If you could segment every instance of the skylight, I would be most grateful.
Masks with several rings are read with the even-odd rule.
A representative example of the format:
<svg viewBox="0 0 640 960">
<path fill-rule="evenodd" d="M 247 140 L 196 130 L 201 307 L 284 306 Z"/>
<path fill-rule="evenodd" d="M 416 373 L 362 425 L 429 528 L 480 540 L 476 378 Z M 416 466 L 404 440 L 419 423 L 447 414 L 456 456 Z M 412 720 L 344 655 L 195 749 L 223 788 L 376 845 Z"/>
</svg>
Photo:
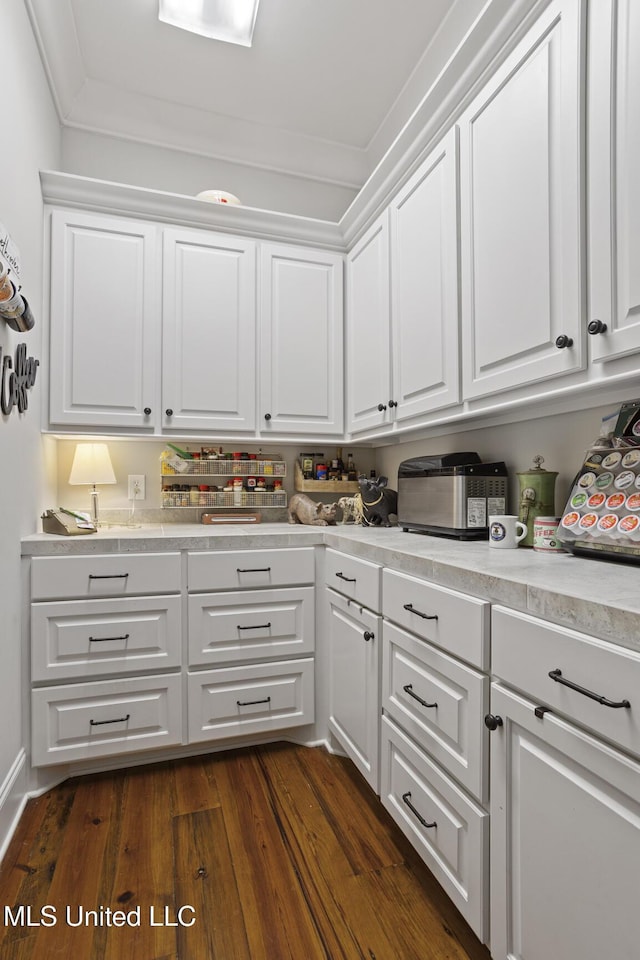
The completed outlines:
<svg viewBox="0 0 640 960">
<path fill-rule="evenodd" d="M 251 46 L 259 0 L 159 0 L 159 19 L 166 23 L 206 37 L 245 46 Z"/>
</svg>

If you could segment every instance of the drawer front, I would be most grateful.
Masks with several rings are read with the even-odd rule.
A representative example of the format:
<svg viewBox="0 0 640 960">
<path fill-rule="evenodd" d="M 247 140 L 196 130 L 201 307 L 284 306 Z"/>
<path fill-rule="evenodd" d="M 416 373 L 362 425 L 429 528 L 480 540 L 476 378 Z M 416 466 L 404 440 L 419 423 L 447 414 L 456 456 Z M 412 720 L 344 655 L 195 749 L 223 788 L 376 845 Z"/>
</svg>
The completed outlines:
<svg viewBox="0 0 640 960">
<path fill-rule="evenodd" d="M 383 576 L 383 614 L 392 621 L 448 652 L 483 670 L 488 670 L 489 660 L 489 639 L 490 607 L 488 603 L 427 582 L 421 579 L 384 569 Z"/>
<path fill-rule="evenodd" d="M 41 557 L 33 558 L 31 562 L 31 599 L 36 600 L 90 597 L 128 596 L 179 592 L 181 587 L 180 553 L 121 554 L 89 556 Z"/>
<path fill-rule="evenodd" d="M 488 677 L 462 664 L 421 640 L 415 638 L 385 622 L 383 640 L 382 705 L 385 711 L 433 757 L 483 803 L 488 797 L 488 731 L 483 721 L 489 707 L 490 684 Z"/>
<path fill-rule="evenodd" d="M 118 599 L 88 601 L 84 600 L 31 604 L 31 672 L 33 681 L 59 682 L 68 679 L 100 676 L 147 670 L 164 670 L 181 665 L 181 599 L 177 596 L 166 597 Z"/>
<path fill-rule="evenodd" d="M 314 663 L 311 658 L 284 662 L 235 667 L 190 674 L 188 678 L 189 714 L 189 743 L 276 731 L 314 722 Z"/>
<path fill-rule="evenodd" d="M 482 942 L 486 941 L 488 901 L 488 813 L 477 805 L 424 754 L 415 747 L 402 731 L 387 718 L 382 717 L 381 773 L 381 801 Z"/>
<path fill-rule="evenodd" d="M 329 548 L 325 552 L 325 578 L 327 586 L 343 594 L 353 600 L 375 612 L 379 612 L 381 608 L 381 567 L 368 561 L 352 557 Z"/>
<path fill-rule="evenodd" d="M 51 765 L 164 747 L 182 742 L 181 676 L 177 674 L 150 678 L 123 679 L 39 688 L 32 691 L 32 760 L 34 765 Z"/>
<path fill-rule="evenodd" d="M 503 681 L 526 693 L 534 700 L 594 731 L 598 735 L 640 756 L 640 654 L 530 616 L 495 606 L 492 619 L 492 673 Z M 628 702 L 630 706 L 609 706 L 563 684 L 561 680 L 568 681 L 612 704 Z M 560 680 L 555 680 L 548 674 L 560 670 Z"/>
<path fill-rule="evenodd" d="M 189 597 L 189 665 L 211 665 L 243 661 L 253 661 L 312 654 L 314 650 L 314 587 L 294 589 L 193 595 Z"/>
<path fill-rule="evenodd" d="M 315 573 L 314 548 L 294 548 L 277 550 L 222 551 L 216 552 L 188 553 L 188 586 L 190 591 L 209 591 L 241 588 L 245 589 L 314 583 Z"/>
</svg>

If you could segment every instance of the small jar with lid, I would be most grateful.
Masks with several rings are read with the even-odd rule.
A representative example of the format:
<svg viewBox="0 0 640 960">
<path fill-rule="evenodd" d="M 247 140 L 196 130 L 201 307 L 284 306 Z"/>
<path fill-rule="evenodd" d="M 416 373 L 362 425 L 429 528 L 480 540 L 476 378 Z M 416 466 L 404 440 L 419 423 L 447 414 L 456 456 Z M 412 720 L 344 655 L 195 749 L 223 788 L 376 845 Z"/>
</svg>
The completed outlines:
<svg viewBox="0 0 640 960">
<path fill-rule="evenodd" d="M 208 502 L 208 496 L 209 486 L 205 484 L 201 484 L 198 488 L 198 506 L 207 506 Z"/>
</svg>

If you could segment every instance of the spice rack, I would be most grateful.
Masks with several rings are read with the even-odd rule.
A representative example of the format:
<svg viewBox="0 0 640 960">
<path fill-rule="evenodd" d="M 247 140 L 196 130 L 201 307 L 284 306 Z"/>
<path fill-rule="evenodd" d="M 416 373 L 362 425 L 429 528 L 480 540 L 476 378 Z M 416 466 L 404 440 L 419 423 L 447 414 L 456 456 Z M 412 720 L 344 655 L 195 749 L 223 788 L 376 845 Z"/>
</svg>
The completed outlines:
<svg viewBox="0 0 640 960">
<path fill-rule="evenodd" d="M 270 491 L 265 489 L 249 490 L 198 490 L 199 481 L 209 478 L 221 478 L 225 479 L 255 477 L 263 478 L 267 483 L 286 477 L 286 465 L 283 461 L 265 460 L 194 459 L 189 460 L 176 457 L 162 461 L 161 470 L 162 489 L 161 494 L 161 508 L 257 508 L 275 508 L 287 506 L 287 493 L 283 490 Z M 194 489 L 198 492 L 196 501 Z"/>
<path fill-rule="evenodd" d="M 294 481 L 295 490 L 301 492 L 332 493 L 358 493 L 360 488 L 357 481 L 339 480 L 321 480 L 305 479 L 302 470 L 298 461 L 295 462 Z"/>
</svg>

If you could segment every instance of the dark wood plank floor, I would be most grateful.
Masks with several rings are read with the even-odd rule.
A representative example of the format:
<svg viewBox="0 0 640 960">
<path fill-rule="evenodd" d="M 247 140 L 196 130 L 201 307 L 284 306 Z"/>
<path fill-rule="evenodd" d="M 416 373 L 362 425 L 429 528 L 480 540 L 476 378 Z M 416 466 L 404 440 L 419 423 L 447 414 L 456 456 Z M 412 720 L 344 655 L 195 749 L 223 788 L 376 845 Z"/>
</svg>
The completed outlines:
<svg viewBox="0 0 640 960">
<path fill-rule="evenodd" d="M 0 870 L 0 903 L 4 922 L 0 932 L 0 960 L 129 960 L 408 960 L 488 960 L 489 956 L 350 763 L 323 750 L 274 744 L 71 780 L 29 803 Z"/>
</svg>

